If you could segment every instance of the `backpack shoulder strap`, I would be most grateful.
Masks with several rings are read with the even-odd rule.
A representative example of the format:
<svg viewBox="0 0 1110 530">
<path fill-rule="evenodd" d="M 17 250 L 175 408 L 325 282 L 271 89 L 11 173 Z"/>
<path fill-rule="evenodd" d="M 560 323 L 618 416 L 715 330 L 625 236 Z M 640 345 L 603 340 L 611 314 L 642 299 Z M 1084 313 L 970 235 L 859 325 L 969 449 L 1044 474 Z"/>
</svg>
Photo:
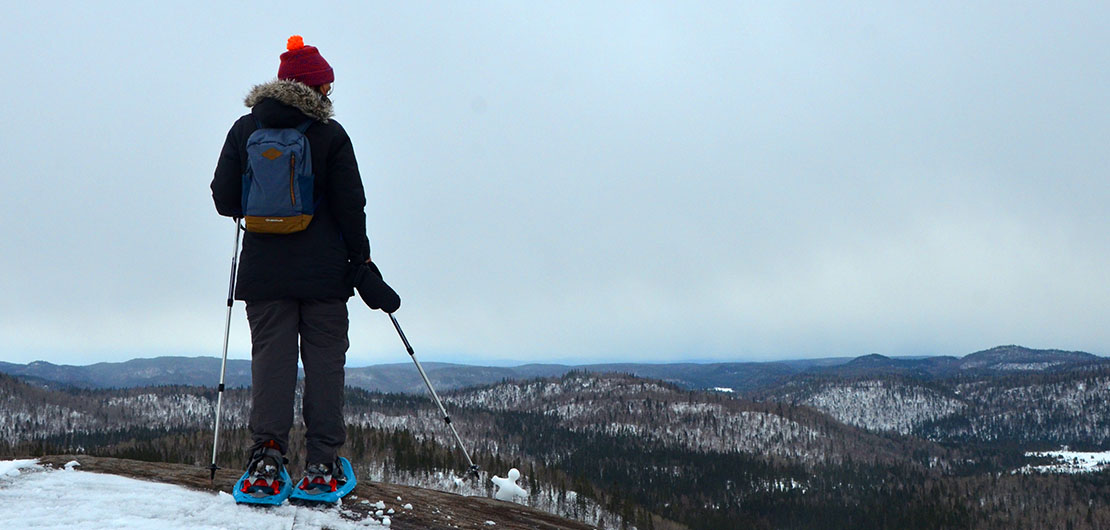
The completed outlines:
<svg viewBox="0 0 1110 530">
<path fill-rule="evenodd" d="M 311 119 L 297 126 L 296 129 L 298 131 L 302 134 L 305 134 L 306 130 L 316 121 Z"/>
</svg>

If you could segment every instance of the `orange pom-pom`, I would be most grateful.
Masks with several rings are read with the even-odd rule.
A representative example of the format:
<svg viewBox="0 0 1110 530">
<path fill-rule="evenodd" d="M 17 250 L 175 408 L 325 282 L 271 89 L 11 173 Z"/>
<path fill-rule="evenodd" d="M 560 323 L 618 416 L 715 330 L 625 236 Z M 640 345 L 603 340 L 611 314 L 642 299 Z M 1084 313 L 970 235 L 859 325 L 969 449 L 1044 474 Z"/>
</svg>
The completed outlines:
<svg viewBox="0 0 1110 530">
<path fill-rule="evenodd" d="M 294 35 L 289 38 L 287 42 L 287 50 L 291 51 L 303 48 L 304 46 L 303 38 L 299 35 Z"/>
</svg>

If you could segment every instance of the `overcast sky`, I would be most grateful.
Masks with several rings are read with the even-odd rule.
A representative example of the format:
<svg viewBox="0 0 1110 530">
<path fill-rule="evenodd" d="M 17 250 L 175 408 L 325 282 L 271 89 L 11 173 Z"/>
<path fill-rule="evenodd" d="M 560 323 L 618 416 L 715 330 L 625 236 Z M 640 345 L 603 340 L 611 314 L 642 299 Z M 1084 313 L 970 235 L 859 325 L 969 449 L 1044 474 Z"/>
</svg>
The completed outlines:
<svg viewBox="0 0 1110 530">
<path fill-rule="evenodd" d="M 214 212 L 208 187 L 222 142 L 252 85 L 274 79 L 287 36 L 300 34 L 334 66 L 336 116 L 352 137 L 368 196 L 368 224 L 374 259 L 404 300 L 397 316 L 422 359 L 472 363 L 739 360 L 859 355 L 963 354 L 1005 343 L 1110 353 L 1109 231 L 1110 4 L 1103 2 L 856 2 L 270 2 L 248 6 L 222 2 L 8 3 L 0 22 L 3 223 L 0 232 L 0 361 L 83 364 L 162 355 L 220 355 L 234 224 Z M 387 317 L 352 300 L 350 365 L 408 361 Z M 231 358 L 249 358 L 249 336 L 241 302 L 233 319 Z"/>
</svg>

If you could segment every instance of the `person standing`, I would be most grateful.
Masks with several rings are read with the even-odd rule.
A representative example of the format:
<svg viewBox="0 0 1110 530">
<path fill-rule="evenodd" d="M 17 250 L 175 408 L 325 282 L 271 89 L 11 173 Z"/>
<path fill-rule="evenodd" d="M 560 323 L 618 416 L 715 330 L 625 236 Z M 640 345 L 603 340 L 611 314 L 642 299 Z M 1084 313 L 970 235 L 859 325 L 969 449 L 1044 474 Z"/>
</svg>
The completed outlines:
<svg viewBox="0 0 1110 530">
<path fill-rule="evenodd" d="M 347 301 L 354 293 L 349 277 L 352 268 L 370 262 L 370 244 L 366 233 L 365 194 L 350 137 L 333 116 L 331 95 L 334 71 L 315 46 L 306 46 L 300 36 L 292 36 L 281 56 L 277 79 L 252 87 L 244 102 L 251 110 L 230 127 L 210 186 L 217 213 L 237 219 L 244 218 L 244 177 L 249 165 L 248 141 L 258 129 L 297 129 L 308 142 L 312 175 L 310 190 L 302 190 L 313 211 L 305 226 L 288 233 L 253 232 L 248 215 L 235 290 L 235 299 L 245 301 L 252 342 L 252 404 L 249 422 L 252 440 L 248 470 L 252 479 L 244 488 L 260 485 L 278 492 L 292 425 L 299 356 L 304 368 L 303 418 L 305 422 L 306 468 L 300 487 L 316 484 L 334 490 L 345 481 L 337 456 L 347 437 L 343 418 L 345 358 L 349 346 Z M 261 156 L 280 156 L 281 152 L 270 150 Z M 295 187 L 291 174 L 289 187 L 291 196 Z"/>
</svg>

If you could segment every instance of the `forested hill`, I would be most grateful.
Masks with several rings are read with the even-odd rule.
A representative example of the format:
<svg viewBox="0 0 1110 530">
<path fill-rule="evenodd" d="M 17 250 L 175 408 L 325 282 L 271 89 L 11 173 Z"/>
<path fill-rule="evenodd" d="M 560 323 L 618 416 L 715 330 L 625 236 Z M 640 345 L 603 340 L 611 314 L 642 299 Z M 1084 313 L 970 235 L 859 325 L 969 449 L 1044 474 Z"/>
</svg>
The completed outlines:
<svg viewBox="0 0 1110 530">
<path fill-rule="evenodd" d="M 973 371 L 941 381 L 884 373 L 872 376 L 803 375 L 751 399 L 729 392 L 688 390 L 671 383 L 623 374 L 569 373 L 561 377 L 505 382 L 443 393 L 459 432 L 483 470 L 503 474 L 510 466 L 521 469 L 529 506 L 604 528 L 829 528 L 1067 528 L 1110 528 L 1110 475 L 1106 473 L 1063 475 L 1027 471 L 1045 461 L 1025 453 L 1069 445 L 1075 448 L 1110 450 L 1108 433 L 1110 370 L 1096 363 L 1067 370 L 1007 370 L 1004 375 Z M 17 456 L 72 453 L 207 466 L 216 393 L 211 388 L 176 386 L 106 389 L 53 388 L 0 375 L 0 454 Z M 348 387 L 345 413 L 348 430 L 347 453 L 361 475 L 379 482 L 409 485 L 488 497 L 492 485 L 462 483 L 460 472 L 466 467 L 435 406 L 424 396 L 376 393 Z M 226 393 L 220 464 L 229 469 L 243 466 L 249 392 L 234 388 Z M 297 467 L 304 448 L 294 432 L 290 466 Z"/>
</svg>

